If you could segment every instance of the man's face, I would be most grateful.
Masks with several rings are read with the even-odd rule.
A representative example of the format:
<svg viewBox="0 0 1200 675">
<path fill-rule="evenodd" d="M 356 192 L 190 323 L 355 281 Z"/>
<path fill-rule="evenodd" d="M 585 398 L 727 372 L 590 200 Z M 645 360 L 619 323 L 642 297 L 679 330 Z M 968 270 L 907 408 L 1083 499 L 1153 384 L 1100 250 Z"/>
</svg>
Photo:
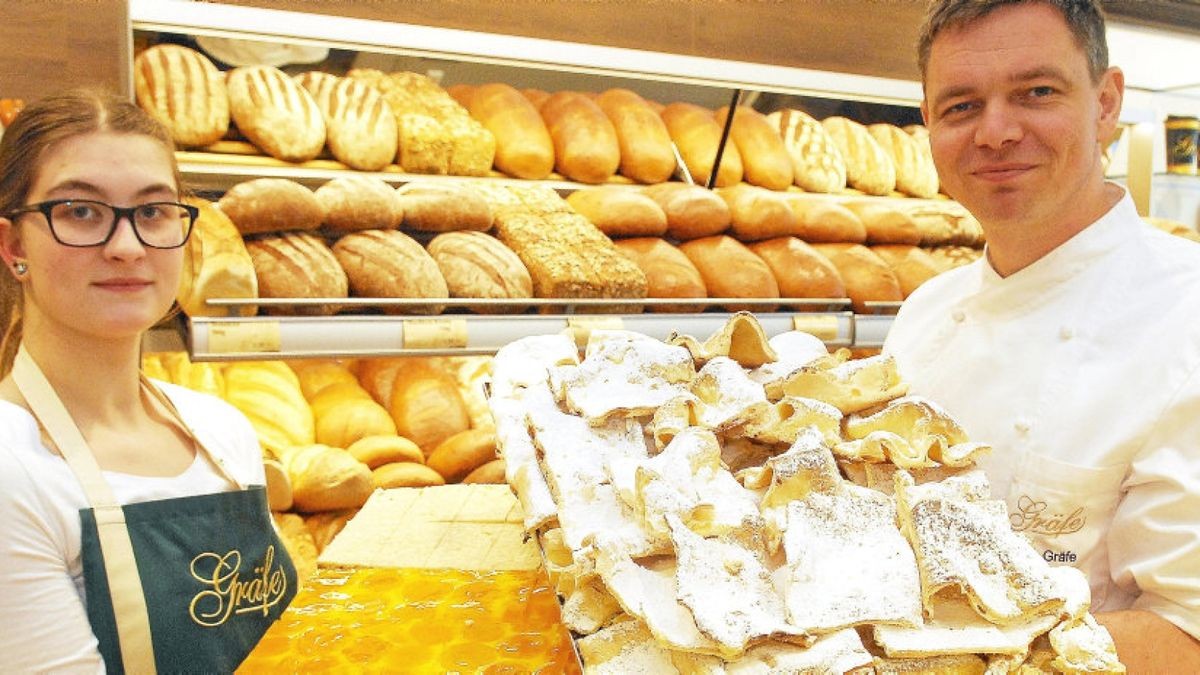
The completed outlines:
<svg viewBox="0 0 1200 675">
<path fill-rule="evenodd" d="M 1119 70 L 1109 69 L 1098 84 L 1091 79 L 1086 58 L 1058 10 L 1041 2 L 1005 6 L 972 23 L 944 31 L 933 42 L 928 63 L 922 112 L 930 130 L 933 153 L 943 187 L 987 226 L 1067 226 L 1104 187 L 1100 142 L 1111 138 L 1118 117 L 1123 83 Z"/>
</svg>

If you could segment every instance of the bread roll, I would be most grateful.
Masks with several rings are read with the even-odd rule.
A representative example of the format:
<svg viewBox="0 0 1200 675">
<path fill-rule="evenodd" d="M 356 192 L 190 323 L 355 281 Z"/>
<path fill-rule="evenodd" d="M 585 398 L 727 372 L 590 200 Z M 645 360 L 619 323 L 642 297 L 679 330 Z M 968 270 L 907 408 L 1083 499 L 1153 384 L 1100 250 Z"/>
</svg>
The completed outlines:
<svg viewBox="0 0 1200 675">
<path fill-rule="evenodd" d="M 667 218 L 662 208 L 651 198 L 637 191 L 617 186 L 602 186 L 575 191 L 567 197 L 567 202 L 578 212 L 599 228 L 603 233 L 611 237 L 644 236 L 662 236 L 667 231 Z"/>
<path fill-rule="evenodd" d="M 860 313 L 872 313 L 865 303 L 872 301 L 898 302 L 904 300 L 899 282 L 889 266 L 881 258 L 866 247 L 858 244 L 815 244 L 814 248 L 830 260 L 838 270 L 853 306 L 854 311 Z"/>
<path fill-rule="evenodd" d="M 378 171 L 389 165 L 396 156 L 398 144 L 398 130 L 393 112 L 377 90 L 361 81 L 313 71 L 301 74 L 295 79 L 314 99 L 326 125 L 327 144 L 334 157 L 351 168 L 367 171 Z"/>
<path fill-rule="evenodd" d="M 723 128 L 718 124 L 709 110 L 689 103 L 677 102 L 666 106 L 660 114 L 693 179 L 698 184 L 707 184 L 713 167 Z M 741 182 L 743 175 L 743 162 L 735 143 L 726 142 L 715 186 L 729 186 Z"/>
<path fill-rule="evenodd" d="M 437 265 L 425 250 L 412 238 L 396 230 L 366 230 L 341 237 L 333 246 L 333 254 L 346 272 L 351 290 L 356 296 L 378 298 L 448 298 L 450 293 Z M 436 314 L 441 312 L 442 306 L 422 307 L 385 307 L 384 311 L 392 314 L 403 313 Z"/>
<path fill-rule="evenodd" d="M 846 290 L 837 268 L 825 257 L 808 244 L 794 237 L 783 237 L 750 244 L 749 249 L 764 260 L 774 275 L 782 297 L 803 298 L 846 298 Z"/>
<path fill-rule="evenodd" d="M 200 209 L 200 215 L 194 224 L 191 235 L 185 247 L 177 299 L 183 311 L 189 316 L 229 316 L 229 308 L 207 306 L 206 301 L 211 298 L 258 298 L 258 285 L 253 262 L 238 230 L 230 220 L 207 200 L 189 197 L 184 201 Z M 257 313 L 257 306 L 237 307 L 236 314 L 240 316 L 252 316 Z"/>
<path fill-rule="evenodd" d="M 647 277 L 647 296 L 651 298 L 707 298 L 707 290 L 699 272 L 686 255 L 663 239 L 654 237 L 615 240 L 615 244 L 618 250 L 636 263 Z M 703 310 L 703 306 L 650 305 L 650 311 L 661 312 L 698 312 Z"/>
<path fill-rule="evenodd" d="M 443 371 L 419 364 L 397 367 L 390 397 L 390 411 L 396 424 L 398 434 L 411 440 L 418 445 L 427 456 L 445 439 L 469 428 L 471 422 L 455 380 Z"/>
<path fill-rule="evenodd" d="M 932 161 L 932 154 L 924 152 L 919 141 L 895 125 L 887 124 L 873 124 L 868 127 L 868 131 L 890 157 L 895 168 L 896 176 L 896 189 L 916 197 L 933 198 L 938 192 L 938 177 Z"/>
<path fill-rule="evenodd" d="M 727 188 L 719 188 L 715 191 L 729 206 L 732 215 L 730 233 L 740 241 L 753 241 L 797 234 L 799 230 L 799 221 L 787 201 L 783 197 L 764 188 L 743 184 Z"/>
<path fill-rule="evenodd" d="M 763 260 L 733 238 L 726 236 L 715 236 L 682 243 L 679 248 L 690 260 L 703 278 L 709 297 L 720 298 L 746 298 L 763 299 L 779 297 L 779 289 L 771 270 Z M 773 311 L 774 307 L 766 306 L 749 307 L 727 304 L 726 309 L 732 312 L 747 309 L 757 312 Z"/>
<path fill-rule="evenodd" d="M 808 192 L 833 193 L 842 191 L 846 185 L 846 164 L 833 139 L 821 124 L 802 111 L 786 109 L 768 114 L 767 121 L 780 135 L 791 159 L 795 184 Z"/>
<path fill-rule="evenodd" d="M 396 434 L 396 427 L 388 411 L 370 397 L 360 388 L 362 396 L 344 396 L 327 404 L 319 413 L 315 413 L 316 442 L 338 448 L 348 448 L 360 439 L 371 436 L 392 435 Z"/>
<path fill-rule="evenodd" d="M 461 105 L 469 110 L 474 95 L 478 87 L 474 85 L 460 83 L 446 87 L 447 93 Z"/>
<path fill-rule="evenodd" d="M 620 150 L 620 173 L 637 182 L 651 184 L 668 181 L 676 170 L 676 162 L 669 133 L 660 115 L 637 94 L 627 89 L 610 89 L 599 95 L 595 101 L 611 121 L 616 131 Z"/>
<path fill-rule="evenodd" d="M 458 482 L 475 469 L 497 458 L 495 433 L 490 430 L 468 429 L 447 438 L 437 445 L 427 458 L 426 464 L 445 478 L 448 483 Z"/>
<path fill-rule="evenodd" d="M 789 197 L 788 202 L 798 219 L 797 236 L 809 243 L 864 243 L 867 238 L 867 230 L 860 218 L 846 207 L 827 198 Z"/>
<path fill-rule="evenodd" d="M 268 505 L 271 511 L 287 511 L 293 506 L 293 496 L 290 481 L 282 464 L 274 459 L 265 459 L 263 463 Z"/>
<path fill-rule="evenodd" d="M 822 124 L 832 137 L 846 164 L 848 185 L 869 194 L 878 195 L 887 195 L 896 187 L 896 170 L 891 158 L 862 124 L 844 117 L 834 116 L 822 120 Z"/>
<path fill-rule="evenodd" d="M 428 232 L 443 232 L 461 230 L 488 231 L 493 225 L 493 212 L 480 192 L 467 183 L 444 181 L 415 181 L 401 186 L 395 190 L 398 203 L 403 212 L 403 224 L 406 228 Z"/>
<path fill-rule="evenodd" d="M 462 479 L 461 483 L 466 484 L 506 484 L 506 462 L 502 459 L 496 459 L 482 465 L 474 470 Z"/>
<path fill-rule="evenodd" d="M 176 144 L 183 146 L 205 146 L 220 140 L 228 130 L 230 118 L 230 106 L 223 75 L 209 59 L 199 52 L 180 45 L 162 44 L 150 47 L 137 56 L 134 63 L 134 81 L 137 104 L 166 126 Z"/>
<path fill-rule="evenodd" d="M 667 234 L 670 238 L 682 241 L 716 235 L 726 231 L 731 223 L 732 215 L 728 206 L 724 200 L 713 192 L 702 187 L 680 183 L 664 183 L 645 187 L 643 193 L 656 201 L 667 216 Z"/>
<path fill-rule="evenodd" d="M 308 234 L 296 233 L 286 233 L 278 235 L 265 236 L 247 240 L 246 245 L 254 265 L 260 298 L 345 298 L 348 294 L 348 282 L 346 274 L 329 248 L 322 240 Z M 265 307 L 263 311 L 269 314 L 305 314 L 314 315 L 333 314 L 337 308 L 329 305 L 299 306 L 291 307 Z"/>
<path fill-rule="evenodd" d="M 927 252 L 920 248 L 908 245 L 889 244 L 872 246 L 871 249 L 882 259 L 886 262 L 898 280 L 902 294 L 906 298 L 920 285 L 940 272 L 940 265 Z"/>
<path fill-rule="evenodd" d="M 358 386 L 358 381 L 356 377 L 347 366 L 332 360 L 301 360 L 289 362 L 289 366 L 294 370 L 298 378 L 301 390 L 306 400 L 311 403 L 314 399 L 324 388 L 338 384 L 346 384 Z"/>
<path fill-rule="evenodd" d="M 276 178 L 259 178 L 234 185 L 219 200 L 218 205 L 221 210 L 234 224 L 243 235 L 298 230 L 314 230 L 319 227 L 324 215 L 321 205 L 311 189 L 288 179 Z"/>
<path fill-rule="evenodd" d="M 269 66 L 249 66 L 236 68 L 227 74 L 227 84 L 232 116 L 242 134 L 262 150 L 274 157 L 287 161 L 300 162 L 312 159 L 321 151 L 326 139 L 326 130 L 323 117 L 316 103 L 308 92 L 279 69 Z"/>
<path fill-rule="evenodd" d="M 528 271 L 517 255 L 492 236 L 480 232 L 464 231 L 445 233 L 437 236 L 428 244 L 428 251 L 445 279 L 450 296 L 456 298 L 483 298 L 504 299 L 533 298 L 532 280 Z M 492 307 L 482 305 L 470 308 L 478 313 L 514 313 L 522 311 L 523 307 Z"/>
<path fill-rule="evenodd" d="M 446 483 L 443 477 L 431 468 L 423 464 L 411 462 L 398 462 L 381 466 L 372 472 L 372 479 L 376 488 L 381 489 L 408 488 L 417 488 L 438 486 Z"/>
<path fill-rule="evenodd" d="M 608 118 L 595 102 L 576 92 L 558 92 L 545 101 L 539 110 L 554 143 L 555 168 L 566 178 L 584 183 L 603 183 L 614 175 L 620 163 L 620 149 L 615 128 Z"/>
<path fill-rule="evenodd" d="M 403 219 L 403 207 L 393 188 L 381 179 L 370 176 L 342 176 L 329 181 L 317 189 L 314 194 L 323 212 L 322 221 L 327 229 L 335 233 L 340 233 L 371 229 L 391 229 L 397 227 Z"/>
<path fill-rule="evenodd" d="M 921 243 L 922 235 L 916 223 L 907 213 L 896 207 L 874 200 L 850 200 L 842 204 L 860 218 L 866 229 L 867 235 L 866 241 L 870 244 L 899 244 L 916 245 Z"/>
<path fill-rule="evenodd" d="M 470 114 L 494 135 L 496 140 L 495 166 L 499 171 L 518 178 L 538 180 L 544 178 L 554 169 L 554 147 L 549 132 L 536 106 L 518 91 L 506 84 L 494 83 L 480 86 L 471 98 Z"/>
<path fill-rule="evenodd" d="M 369 497 L 374 489 L 370 470 L 344 450 L 318 444 L 293 448 L 286 453 L 283 460 L 292 484 L 295 510 L 304 512 L 325 511 L 361 507 Z"/>
<path fill-rule="evenodd" d="M 390 411 L 390 398 L 394 382 L 399 370 L 406 365 L 419 360 L 411 358 L 373 358 L 365 359 L 359 363 L 356 373 L 360 383 L 372 397 Z"/>
<path fill-rule="evenodd" d="M 347 450 L 353 457 L 373 470 L 387 464 L 399 462 L 409 462 L 424 463 L 424 456 L 419 447 L 410 440 L 402 436 L 391 434 L 389 435 L 370 435 L 364 436 L 350 445 Z"/>
<path fill-rule="evenodd" d="M 749 107 L 739 106 L 735 113 L 729 138 L 735 143 L 744 166 L 744 180 L 748 183 L 772 190 L 785 190 L 792 185 L 794 176 L 791 158 L 777 129 L 770 124 L 765 116 Z M 727 106 L 717 110 L 716 120 L 721 126 L 725 123 L 728 112 Z"/>
</svg>

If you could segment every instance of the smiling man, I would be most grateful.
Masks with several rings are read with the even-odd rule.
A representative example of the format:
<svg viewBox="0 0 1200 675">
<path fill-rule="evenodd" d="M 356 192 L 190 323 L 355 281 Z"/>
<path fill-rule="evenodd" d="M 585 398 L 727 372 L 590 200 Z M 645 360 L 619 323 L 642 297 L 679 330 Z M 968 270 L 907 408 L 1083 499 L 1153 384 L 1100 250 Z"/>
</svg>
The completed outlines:
<svg viewBox="0 0 1200 675">
<path fill-rule="evenodd" d="M 988 244 L 982 260 L 932 279 L 907 299 L 890 332 L 885 350 L 895 356 L 913 391 L 943 403 L 974 437 L 995 447 L 984 464 L 996 495 L 1008 501 L 1013 528 L 1026 533 L 1047 561 L 1077 566 L 1089 575 L 1096 617 L 1108 627 L 1130 672 L 1200 672 L 1200 364 L 1200 246 L 1162 234 L 1142 222 L 1124 188 L 1105 180 L 1100 151 L 1118 124 L 1124 85 L 1122 71 L 1108 66 L 1103 17 L 1095 0 L 934 0 L 928 10 L 918 49 L 925 96 L 922 107 L 943 189 L 972 212 L 983 226 Z"/>
</svg>

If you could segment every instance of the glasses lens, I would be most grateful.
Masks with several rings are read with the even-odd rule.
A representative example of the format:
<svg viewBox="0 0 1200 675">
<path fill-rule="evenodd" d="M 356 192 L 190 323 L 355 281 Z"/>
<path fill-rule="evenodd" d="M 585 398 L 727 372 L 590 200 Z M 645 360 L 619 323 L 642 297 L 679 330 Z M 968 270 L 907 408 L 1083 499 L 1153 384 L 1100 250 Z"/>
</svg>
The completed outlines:
<svg viewBox="0 0 1200 675">
<path fill-rule="evenodd" d="M 140 205 L 134 210 L 134 222 L 137 230 L 144 242 L 152 247 L 171 248 L 182 245 L 186 239 L 191 227 L 191 215 L 181 204 L 163 202 Z"/>
<path fill-rule="evenodd" d="M 117 216 L 113 206 L 100 202 L 84 200 L 72 200 L 54 204 L 50 212 L 50 225 L 56 238 L 64 244 L 74 246 L 96 246 L 105 243 L 113 231 Z M 151 247 L 160 248 L 174 248 L 182 245 L 188 237 L 192 224 L 191 214 L 183 205 L 171 202 L 155 202 L 133 207 L 132 216 L 133 226 L 142 242 Z"/>
<path fill-rule="evenodd" d="M 79 246 L 97 245 L 106 238 L 114 217 L 114 213 L 111 207 L 101 202 L 83 201 L 76 200 L 63 202 L 54 205 L 50 213 L 50 224 L 56 237 L 65 244 Z"/>
</svg>

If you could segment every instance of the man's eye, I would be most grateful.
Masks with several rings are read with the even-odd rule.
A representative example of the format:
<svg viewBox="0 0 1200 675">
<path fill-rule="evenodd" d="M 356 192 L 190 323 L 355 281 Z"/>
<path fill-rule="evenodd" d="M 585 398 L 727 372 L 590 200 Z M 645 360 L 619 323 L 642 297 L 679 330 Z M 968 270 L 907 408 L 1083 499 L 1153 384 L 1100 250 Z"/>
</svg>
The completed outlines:
<svg viewBox="0 0 1200 675">
<path fill-rule="evenodd" d="M 1031 97 L 1038 98 L 1045 97 L 1053 94 L 1055 90 L 1049 86 L 1039 86 L 1031 89 L 1029 93 Z"/>
<path fill-rule="evenodd" d="M 952 115 L 965 113 L 971 109 L 972 104 L 968 102 L 961 102 L 949 106 L 943 110 L 943 115 Z"/>
</svg>

